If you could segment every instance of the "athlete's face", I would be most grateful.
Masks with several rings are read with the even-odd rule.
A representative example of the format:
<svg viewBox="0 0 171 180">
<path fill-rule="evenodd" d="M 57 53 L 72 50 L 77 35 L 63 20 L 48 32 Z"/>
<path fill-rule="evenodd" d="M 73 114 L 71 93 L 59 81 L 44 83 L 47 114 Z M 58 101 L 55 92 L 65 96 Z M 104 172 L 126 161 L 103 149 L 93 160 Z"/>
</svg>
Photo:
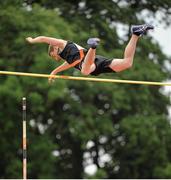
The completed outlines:
<svg viewBox="0 0 171 180">
<path fill-rule="evenodd" d="M 59 55 L 58 56 L 59 48 L 58 47 L 54 47 L 53 49 L 54 50 L 50 52 L 50 56 L 57 61 L 60 61 L 61 59 Z"/>
</svg>

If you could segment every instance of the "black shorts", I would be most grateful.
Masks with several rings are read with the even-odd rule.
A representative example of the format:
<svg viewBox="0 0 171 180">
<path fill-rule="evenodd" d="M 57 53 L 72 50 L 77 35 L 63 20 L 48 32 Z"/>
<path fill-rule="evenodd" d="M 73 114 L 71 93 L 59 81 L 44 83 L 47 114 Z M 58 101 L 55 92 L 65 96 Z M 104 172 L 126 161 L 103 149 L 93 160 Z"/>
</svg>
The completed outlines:
<svg viewBox="0 0 171 180">
<path fill-rule="evenodd" d="M 106 73 L 115 72 L 109 67 L 110 63 L 111 65 L 112 59 L 107 59 L 107 58 L 102 56 L 96 55 L 95 61 L 94 62 L 96 67 L 94 71 L 89 74 L 94 75 L 96 76 L 102 73 Z"/>
<path fill-rule="evenodd" d="M 94 75 L 96 76 L 102 73 L 106 73 L 115 72 L 109 67 L 110 63 L 111 65 L 112 59 L 107 59 L 107 58 L 102 56 L 96 55 L 94 63 L 95 63 L 95 67 L 96 66 L 94 71 L 89 74 Z M 81 71 L 82 67 L 82 63 L 85 61 L 83 59 L 83 61 L 75 66 L 75 68 Z"/>
</svg>

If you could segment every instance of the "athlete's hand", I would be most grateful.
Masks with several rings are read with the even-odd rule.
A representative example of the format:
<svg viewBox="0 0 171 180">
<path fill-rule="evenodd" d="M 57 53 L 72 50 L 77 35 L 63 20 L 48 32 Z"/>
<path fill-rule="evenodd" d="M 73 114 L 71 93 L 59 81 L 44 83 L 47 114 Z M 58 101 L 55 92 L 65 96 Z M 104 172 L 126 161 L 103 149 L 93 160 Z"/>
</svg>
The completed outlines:
<svg viewBox="0 0 171 180">
<path fill-rule="evenodd" d="M 32 43 L 33 43 L 33 38 L 31 37 L 27 37 L 26 40 L 27 42 Z"/>
<path fill-rule="evenodd" d="M 55 75 L 52 73 L 51 72 L 49 79 L 48 80 L 49 84 L 50 84 L 54 83 L 55 79 Z"/>
</svg>

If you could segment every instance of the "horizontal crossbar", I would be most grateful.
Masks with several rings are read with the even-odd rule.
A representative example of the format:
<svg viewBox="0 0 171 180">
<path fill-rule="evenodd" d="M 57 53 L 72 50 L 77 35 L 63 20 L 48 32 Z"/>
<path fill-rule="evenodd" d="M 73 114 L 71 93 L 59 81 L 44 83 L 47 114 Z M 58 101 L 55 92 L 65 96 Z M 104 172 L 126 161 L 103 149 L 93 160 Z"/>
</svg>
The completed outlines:
<svg viewBox="0 0 171 180">
<path fill-rule="evenodd" d="M 87 77 L 68 76 L 62 75 L 55 75 L 54 78 L 59 79 L 73 80 L 84 81 L 88 81 L 101 82 L 112 83 L 116 83 L 133 84 L 149 85 L 162 86 L 171 86 L 171 83 L 163 82 L 158 82 L 146 81 L 142 81 L 126 80 L 110 79 L 101 78 Z M 30 77 L 43 78 L 47 78 L 51 77 L 51 75 L 45 74 L 29 73 L 20 72 L 4 71 L 0 71 L 0 75 L 7 75 L 24 76 Z"/>
</svg>

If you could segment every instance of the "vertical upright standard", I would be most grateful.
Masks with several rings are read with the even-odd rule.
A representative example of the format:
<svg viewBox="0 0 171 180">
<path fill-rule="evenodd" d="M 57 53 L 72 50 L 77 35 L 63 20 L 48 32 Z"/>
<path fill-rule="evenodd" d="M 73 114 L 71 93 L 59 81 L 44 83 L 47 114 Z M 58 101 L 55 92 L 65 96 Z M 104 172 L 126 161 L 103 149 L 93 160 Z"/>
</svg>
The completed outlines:
<svg viewBox="0 0 171 180">
<path fill-rule="evenodd" d="M 27 179 L 27 148 L 26 133 L 26 99 L 24 96 L 22 99 L 22 104 L 23 118 L 23 179 Z"/>
</svg>

